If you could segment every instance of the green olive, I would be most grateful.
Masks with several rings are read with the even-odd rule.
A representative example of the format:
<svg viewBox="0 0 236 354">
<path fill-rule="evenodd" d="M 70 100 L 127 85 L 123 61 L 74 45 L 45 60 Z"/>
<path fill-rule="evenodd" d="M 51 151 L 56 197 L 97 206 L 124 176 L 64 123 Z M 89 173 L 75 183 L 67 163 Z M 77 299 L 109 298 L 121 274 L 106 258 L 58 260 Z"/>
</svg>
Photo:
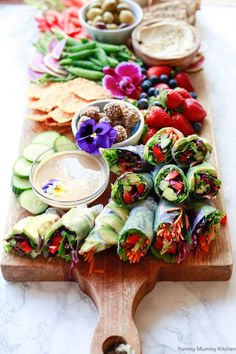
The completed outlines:
<svg viewBox="0 0 236 354">
<path fill-rule="evenodd" d="M 104 12 L 108 11 L 112 11 L 115 10 L 116 6 L 116 1 L 114 0 L 105 0 L 102 5 L 102 11 Z"/>
<path fill-rule="evenodd" d="M 107 29 L 110 30 L 114 30 L 118 28 L 119 27 L 115 24 L 114 23 L 110 24 L 107 24 Z"/>
<path fill-rule="evenodd" d="M 120 3 L 117 5 L 116 10 L 119 12 L 123 10 L 130 10 L 128 3 L 120 2 L 122 3 Z"/>
<path fill-rule="evenodd" d="M 114 20 L 114 17 L 112 13 L 107 11 L 105 13 L 104 11 L 102 18 L 103 16 L 103 21 L 108 24 L 112 24 Z"/>
<path fill-rule="evenodd" d="M 95 26 L 97 22 L 102 22 L 103 20 L 102 16 L 100 15 L 98 16 L 97 16 L 93 19 L 92 24 L 94 26 Z"/>
<path fill-rule="evenodd" d="M 102 13 L 101 9 L 97 8 L 91 8 L 87 13 L 87 20 L 94 20 L 95 17 L 101 15 Z"/>
<path fill-rule="evenodd" d="M 120 23 L 124 23 L 131 24 L 134 22 L 134 16 L 132 12 L 128 10 L 122 10 L 120 13 L 119 17 Z"/>
</svg>

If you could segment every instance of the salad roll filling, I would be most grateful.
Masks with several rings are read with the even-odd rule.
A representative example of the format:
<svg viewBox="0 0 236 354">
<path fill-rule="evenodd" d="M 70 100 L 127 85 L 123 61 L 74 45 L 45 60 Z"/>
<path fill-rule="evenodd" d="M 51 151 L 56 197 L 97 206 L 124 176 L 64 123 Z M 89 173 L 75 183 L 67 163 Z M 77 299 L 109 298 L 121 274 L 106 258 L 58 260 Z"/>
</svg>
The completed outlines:
<svg viewBox="0 0 236 354">
<path fill-rule="evenodd" d="M 117 179 L 112 187 L 112 191 L 111 195 L 114 202 L 115 202 L 119 205 L 132 205 L 141 200 L 145 199 L 153 187 L 153 183 L 151 175 L 147 174 L 137 174 L 129 172 L 122 175 Z"/>
<path fill-rule="evenodd" d="M 134 263 L 139 262 L 140 258 L 144 257 L 145 256 L 150 245 L 150 240 L 144 235 L 134 233 L 130 233 L 125 241 L 121 242 L 121 247 L 123 247 L 124 251 L 124 256 L 130 263 Z"/>
<path fill-rule="evenodd" d="M 147 162 L 153 165 L 168 163 L 172 161 L 172 157 L 171 150 L 175 142 L 179 139 L 183 137 L 183 134 L 176 129 L 169 127 L 165 128 L 163 128 L 158 131 L 153 137 L 149 139 L 145 146 L 144 153 L 144 157 Z"/>
<path fill-rule="evenodd" d="M 154 187 L 157 194 L 162 198 L 164 198 L 169 201 L 176 202 L 183 202 L 188 196 L 188 186 L 186 178 L 182 170 L 174 165 L 168 165 L 159 170 L 159 171 L 154 179 Z"/>
<path fill-rule="evenodd" d="M 179 139 L 174 145 L 172 149 L 172 155 L 176 163 L 183 167 L 187 167 L 193 164 L 202 162 L 206 157 L 208 153 L 212 152 L 212 147 L 206 139 L 202 138 L 195 134 L 189 136 L 185 138 Z"/>
<path fill-rule="evenodd" d="M 6 251 L 10 252 L 11 251 L 15 254 L 19 256 L 27 256 L 31 255 L 31 254 L 37 246 L 36 244 L 35 244 L 31 241 L 24 235 L 23 234 L 17 235 L 17 234 L 13 236 L 15 237 L 10 237 L 6 239 L 7 244 L 5 247 Z"/>
<path fill-rule="evenodd" d="M 75 232 L 69 231 L 62 227 L 62 228 L 56 231 L 51 237 L 48 243 L 48 255 L 52 257 L 57 256 L 58 256 L 68 261 L 72 260 L 72 252 L 78 250 L 78 247 L 77 236 Z"/>
<path fill-rule="evenodd" d="M 209 199 L 217 195 L 220 189 L 221 185 L 221 181 L 216 177 L 209 174 L 203 173 L 196 173 L 194 177 L 195 181 L 195 187 L 193 192 L 195 196 L 196 197 L 200 197 L 204 198 Z"/>
</svg>

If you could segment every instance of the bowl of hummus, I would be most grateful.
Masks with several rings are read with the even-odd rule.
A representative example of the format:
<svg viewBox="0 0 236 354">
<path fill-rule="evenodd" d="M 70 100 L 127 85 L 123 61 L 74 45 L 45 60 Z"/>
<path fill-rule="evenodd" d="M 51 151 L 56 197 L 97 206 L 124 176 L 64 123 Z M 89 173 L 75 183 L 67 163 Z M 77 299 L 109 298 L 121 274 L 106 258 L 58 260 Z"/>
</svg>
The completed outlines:
<svg viewBox="0 0 236 354">
<path fill-rule="evenodd" d="M 135 53 L 148 65 L 167 65 L 185 67 L 190 65 L 200 46 L 200 39 L 196 30 L 194 27 L 185 22 L 169 19 L 164 20 L 144 22 L 133 31 L 132 36 L 132 42 Z"/>
<path fill-rule="evenodd" d="M 61 149 L 63 150 L 50 155 L 44 153 L 33 163 L 30 176 L 30 181 L 33 189 L 37 196 L 48 205 L 58 208 L 67 209 L 83 204 L 90 204 L 103 194 L 108 185 L 109 179 L 109 168 L 107 163 L 103 158 L 91 155 L 85 152 L 78 150 L 69 150 Z"/>
</svg>

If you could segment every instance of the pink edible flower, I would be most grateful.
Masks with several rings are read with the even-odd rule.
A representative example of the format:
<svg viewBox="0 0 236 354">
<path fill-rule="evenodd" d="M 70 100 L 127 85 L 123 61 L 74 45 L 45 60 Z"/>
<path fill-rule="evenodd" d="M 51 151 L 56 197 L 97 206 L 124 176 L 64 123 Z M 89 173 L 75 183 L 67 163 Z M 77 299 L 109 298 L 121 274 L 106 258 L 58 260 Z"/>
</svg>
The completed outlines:
<svg viewBox="0 0 236 354">
<path fill-rule="evenodd" d="M 112 68 L 104 68 L 103 72 L 105 75 L 103 79 L 103 85 L 113 96 L 117 98 L 122 99 L 126 97 L 137 99 L 139 96 L 141 90 L 139 86 L 143 80 L 144 77 L 141 71 L 141 67 L 139 65 L 132 62 L 124 62 L 120 64 L 114 69 Z"/>
</svg>

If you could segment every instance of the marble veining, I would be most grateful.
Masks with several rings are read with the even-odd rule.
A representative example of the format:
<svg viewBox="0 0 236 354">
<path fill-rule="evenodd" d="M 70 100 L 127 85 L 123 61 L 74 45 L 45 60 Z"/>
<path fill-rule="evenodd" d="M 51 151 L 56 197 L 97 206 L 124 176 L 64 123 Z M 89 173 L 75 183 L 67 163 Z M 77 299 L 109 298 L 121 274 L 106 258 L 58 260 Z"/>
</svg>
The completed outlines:
<svg viewBox="0 0 236 354">
<path fill-rule="evenodd" d="M 213 352 L 210 348 L 225 347 L 234 347 L 236 352 L 236 277 L 234 273 L 230 282 L 172 282 L 158 283 L 155 288 L 142 302 L 136 312 L 135 321 L 140 332 L 143 345 L 143 354 L 156 354 L 193 353 L 192 349 L 200 347 L 210 349 L 203 353 Z M 0 354 L 89 354 L 90 341 L 98 316 L 95 306 L 86 295 L 81 292 L 76 284 L 66 283 L 7 283 L 0 276 Z M 236 242 L 234 237 L 236 229 L 236 201 L 235 178 L 236 173 L 235 134 L 235 94 L 236 72 L 235 68 L 236 50 L 236 7 L 203 6 L 198 18 L 201 34 L 208 46 L 205 68 L 208 84 L 219 158 L 224 186 L 224 191 L 234 251 L 234 261 L 236 257 Z M 5 122 L 0 126 L 5 129 L 1 134 L 1 171 L 1 189 L 0 208 L 1 212 L 0 233 L 4 233 L 7 207 L 10 191 L 9 183 L 12 163 L 17 156 L 17 147 L 19 143 L 19 136 L 26 107 L 27 65 L 33 53 L 32 43 L 36 37 L 37 32 L 33 18 L 35 10 L 24 5 L 0 5 L 0 98 L 1 106 L 0 121 Z M 9 134 L 3 134 L 7 130 Z"/>
</svg>

